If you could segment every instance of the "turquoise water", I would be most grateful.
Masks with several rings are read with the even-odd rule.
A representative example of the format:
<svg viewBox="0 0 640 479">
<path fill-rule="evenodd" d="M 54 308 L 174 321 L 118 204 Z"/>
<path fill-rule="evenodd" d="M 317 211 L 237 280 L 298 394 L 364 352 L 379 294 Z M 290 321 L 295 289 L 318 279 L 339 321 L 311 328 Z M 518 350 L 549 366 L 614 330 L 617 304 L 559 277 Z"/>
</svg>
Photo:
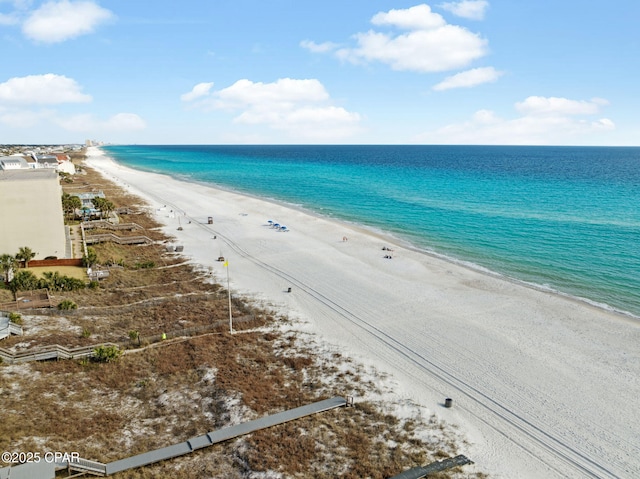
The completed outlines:
<svg viewBox="0 0 640 479">
<path fill-rule="evenodd" d="M 322 214 L 385 231 L 408 241 L 416 247 L 438 253 L 523 281 L 546 287 L 640 317 L 640 148 L 436 146 L 111 146 L 103 149 L 118 162 L 137 169 L 171 174 L 189 181 L 206 182 L 227 188 L 297 205 Z"/>
</svg>

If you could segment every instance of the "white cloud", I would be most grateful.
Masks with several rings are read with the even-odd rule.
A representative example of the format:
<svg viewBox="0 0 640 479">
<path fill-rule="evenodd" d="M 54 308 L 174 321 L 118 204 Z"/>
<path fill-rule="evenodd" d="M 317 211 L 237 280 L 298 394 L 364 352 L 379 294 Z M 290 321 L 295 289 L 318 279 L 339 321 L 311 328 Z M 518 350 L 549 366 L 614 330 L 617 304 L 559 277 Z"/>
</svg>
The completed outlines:
<svg viewBox="0 0 640 479">
<path fill-rule="evenodd" d="M 247 79 L 239 80 L 231 86 L 217 92 L 218 101 L 216 107 L 221 108 L 241 108 L 248 107 L 254 109 L 274 108 L 278 110 L 292 108 L 302 103 L 315 103 L 328 100 L 329 96 L 322 84 L 317 79 L 305 79 L 301 80 L 285 78 L 272 83 L 253 82 Z"/>
<path fill-rule="evenodd" d="M 505 73 L 504 72 L 498 71 L 492 67 L 486 67 L 482 68 L 477 68 L 465 71 L 446 78 L 441 82 L 437 84 L 433 87 L 433 90 L 441 91 L 456 88 L 467 88 L 490 82 L 494 82 Z"/>
<path fill-rule="evenodd" d="M 405 9 L 398 10 L 394 9 L 387 12 L 379 12 L 372 18 L 371 22 L 375 25 L 389 25 L 408 30 L 427 30 L 436 29 L 446 25 L 446 23 L 442 16 L 436 13 L 432 12 L 430 6 L 423 4 Z"/>
<path fill-rule="evenodd" d="M 104 128 L 110 131 L 121 131 L 142 130 L 146 128 L 146 123 L 139 115 L 132 113 L 118 113 L 107 120 L 104 124 Z"/>
<path fill-rule="evenodd" d="M 515 109 L 523 115 L 512 119 L 503 119 L 490 110 L 480 110 L 468 121 L 461 123 L 448 125 L 436 130 L 419 136 L 416 141 L 437 144 L 466 144 L 535 145 L 598 144 L 598 135 L 615 129 L 615 123 L 607 118 L 593 118 L 599 111 L 599 107 L 607 103 L 603 100 L 580 101 L 563 98 L 533 96 L 515 104 Z"/>
<path fill-rule="evenodd" d="M 51 119 L 56 113 L 50 110 L 34 111 L 27 110 L 22 108 L 18 109 L 13 108 L 4 112 L 0 116 L 0 123 L 13 128 L 19 128 L 23 129 L 32 128 L 39 124 L 43 120 Z"/>
<path fill-rule="evenodd" d="M 331 104 L 330 96 L 320 81 L 313 79 L 299 79 L 283 78 L 271 83 L 253 82 L 247 79 L 239 80 L 229 87 L 213 92 L 203 97 L 195 97 L 196 105 L 205 110 L 215 109 L 239 112 L 232 122 L 237 125 L 256 126 L 262 125 L 274 130 L 284 131 L 298 139 L 334 140 L 348 137 L 359 131 L 360 115 Z"/>
<path fill-rule="evenodd" d="M 186 102 L 190 102 L 196 99 L 208 96 L 210 91 L 214 84 L 212 81 L 208 83 L 200 83 L 194 86 L 190 92 L 184 94 L 180 97 L 182 101 Z"/>
<path fill-rule="evenodd" d="M 75 80 L 64 76 L 49 73 L 42 75 L 32 75 L 24 77 L 14 77 L 3 83 L 0 83 L 0 103 L 5 104 L 51 104 L 74 103 L 91 102 L 92 96 L 81 93 L 81 88 Z"/>
<path fill-rule="evenodd" d="M 33 0 L 0 0 L 0 3 L 8 3 L 12 4 L 14 8 L 19 10 L 28 8 L 33 2 Z"/>
<path fill-rule="evenodd" d="M 22 108 L 9 108 L 0 111 L 0 123 L 13 129 L 32 130 L 36 128 L 42 129 L 48 127 L 55 126 L 74 133 L 89 133 L 93 135 L 101 135 L 105 133 L 130 132 L 146 129 L 146 123 L 138 114 L 128 113 L 119 113 L 106 119 L 100 119 L 91 114 L 66 115 L 58 111 L 49 109 L 33 110 Z"/>
<path fill-rule="evenodd" d="M 0 13 L 0 25 L 5 25 L 5 26 L 18 24 L 19 22 L 19 18 L 17 15 L 13 14 L 6 14 Z"/>
<path fill-rule="evenodd" d="M 378 13 L 372 19 L 373 25 L 395 27 L 409 32 L 404 33 L 391 33 L 372 30 L 354 35 L 358 45 L 354 48 L 344 48 L 337 50 L 336 55 L 341 59 L 357 64 L 377 61 L 390 65 L 392 69 L 422 72 L 437 72 L 466 67 L 471 62 L 486 55 L 488 41 L 460 26 L 447 24 L 440 14 L 432 12 L 428 5 L 424 4 L 405 9 Z"/>
<path fill-rule="evenodd" d="M 25 13 L 31 5 L 31 0 L 18 0 L 12 1 L 0 0 L 0 4 L 5 3 L 9 3 L 13 9 L 13 11 L 6 13 L 0 13 L 0 25 L 5 26 L 17 25 L 21 23 Z"/>
<path fill-rule="evenodd" d="M 499 117 L 496 116 L 495 112 L 488 110 L 479 110 L 474 114 L 473 119 L 474 123 L 487 125 L 492 124 L 496 124 L 502 121 Z"/>
<path fill-rule="evenodd" d="M 615 129 L 615 125 L 613 121 L 607 118 L 602 118 L 592 123 L 593 128 L 596 129 L 609 130 L 613 130 Z"/>
<path fill-rule="evenodd" d="M 48 2 L 30 14 L 23 24 L 23 33 L 28 37 L 36 41 L 44 43 L 57 43 L 93 32 L 99 25 L 114 18 L 114 14 L 110 11 L 101 7 L 93 1 L 76 1 L 63 0 Z"/>
<path fill-rule="evenodd" d="M 75 132 L 103 132 L 138 131 L 146 128 L 146 123 L 141 117 L 136 114 L 130 113 L 119 113 L 105 120 L 98 119 L 90 114 L 80 114 L 67 117 L 58 117 L 55 122 L 57 124 L 65 130 Z"/>
<path fill-rule="evenodd" d="M 448 2 L 439 6 L 457 16 L 473 20 L 482 20 L 490 3 L 484 0 L 465 0 L 458 2 Z"/>
<path fill-rule="evenodd" d="M 330 52 L 338 48 L 338 45 L 332 42 L 325 42 L 319 44 L 309 40 L 304 40 L 300 42 L 300 46 L 314 53 L 325 53 Z"/>
<path fill-rule="evenodd" d="M 603 99 L 597 99 L 590 101 L 579 100 L 581 101 L 565 99 L 567 98 L 550 97 L 530 96 L 522 102 L 516 103 L 516 109 L 524 114 L 533 115 L 587 115 L 597 113 L 599 107 L 608 104 L 608 102 L 603 103 Z"/>
</svg>

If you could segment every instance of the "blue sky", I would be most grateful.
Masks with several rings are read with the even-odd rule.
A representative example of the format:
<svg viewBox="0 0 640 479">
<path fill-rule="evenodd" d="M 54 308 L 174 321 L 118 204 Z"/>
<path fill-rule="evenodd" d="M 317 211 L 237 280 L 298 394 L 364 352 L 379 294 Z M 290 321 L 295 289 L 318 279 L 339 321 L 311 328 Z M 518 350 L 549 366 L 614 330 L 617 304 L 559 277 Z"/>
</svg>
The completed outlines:
<svg viewBox="0 0 640 479">
<path fill-rule="evenodd" d="M 0 143 L 76 143 L 91 139 L 114 143 L 169 144 L 534 144 L 565 145 L 640 145 L 639 36 L 640 1 L 616 0 L 612 2 L 480 0 L 422 2 L 374 0 L 183 0 L 111 0 L 0 0 L 0 20 L 2 64 L 0 71 Z"/>
</svg>

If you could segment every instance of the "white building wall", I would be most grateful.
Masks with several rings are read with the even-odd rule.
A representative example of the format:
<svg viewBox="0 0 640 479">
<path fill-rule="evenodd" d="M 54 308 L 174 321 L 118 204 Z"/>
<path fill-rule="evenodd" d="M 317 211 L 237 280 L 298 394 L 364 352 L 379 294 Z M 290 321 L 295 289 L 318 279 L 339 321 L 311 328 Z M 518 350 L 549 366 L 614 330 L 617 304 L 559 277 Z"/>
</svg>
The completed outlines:
<svg viewBox="0 0 640 479">
<path fill-rule="evenodd" d="M 0 250 L 0 254 L 16 255 L 21 247 L 30 247 L 36 254 L 35 259 L 43 259 L 48 256 L 65 257 L 66 243 L 64 220 L 61 200 L 62 192 L 57 172 L 51 169 L 37 169 L 35 170 L 20 170 L 0 171 Z"/>
<path fill-rule="evenodd" d="M 76 173 L 75 165 L 70 161 L 63 161 L 58 163 L 58 171 L 64 172 L 65 173 L 72 174 L 72 175 Z"/>
</svg>

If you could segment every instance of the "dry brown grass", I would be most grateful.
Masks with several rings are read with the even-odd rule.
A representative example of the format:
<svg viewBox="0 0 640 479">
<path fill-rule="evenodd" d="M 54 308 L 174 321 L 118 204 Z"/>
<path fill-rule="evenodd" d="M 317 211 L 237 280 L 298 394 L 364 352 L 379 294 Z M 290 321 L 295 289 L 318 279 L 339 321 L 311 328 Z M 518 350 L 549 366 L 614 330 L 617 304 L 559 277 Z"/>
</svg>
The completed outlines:
<svg viewBox="0 0 640 479">
<path fill-rule="evenodd" d="M 42 278 L 44 272 L 58 272 L 62 276 L 66 276 L 74 278 L 83 280 L 87 281 L 87 276 L 86 269 L 81 267 L 65 266 L 59 266 L 53 267 L 49 266 L 39 267 L 31 267 L 31 266 L 26 269 L 31 272 L 37 277 Z"/>
<path fill-rule="evenodd" d="M 76 312 L 47 311 L 23 315 L 27 336 L 5 340 L 1 346 L 58 344 L 72 346 L 112 341 L 130 349 L 115 363 L 99 364 L 88 361 L 60 361 L 0 366 L 0 400 L 4 407 L 0 424 L 0 449 L 12 451 L 77 451 L 84 458 L 107 462 L 183 441 L 222 427 L 353 391 L 374 400 L 355 399 L 355 407 L 330 411 L 265 430 L 173 460 L 118 474 L 117 478 L 267 477 L 332 478 L 383 478 L 458 452 L 458 437 L 433 417 L 400 419 L 384 412 L 376 377 L 337 354 L 319 356 L 312 345 L 286 329 L 287 320 L 253 306 L 248 300 L 234 299 L 234 317 L 249 316 L 250 322 L 237 324 L 238 334 L 230 335 L 224 327 L 199 336 L 161 341 L 141 348 L 127 336 L 130 330 L 140 331 L 142 347 L 155 333 L 204 326 L 228 318 L 226 292 L 204 273 L 195 271 L 159 246 L 121 246 L 107 244 L 95 246 L 100 258 L 124 263 L 97 289 L 55 296 L 54 303 L 70 298 L 80 306 Z M 82 180 L 90 187 L 102 189 L 110 200 L 120 206 L 143 205 L 90 171 Z M 153 269 L 137 269 L 133 267 L 140 258 L 156 262 Z M 420 431 L 435 430 L 436 443 L 420 439 Z M 143 214 L 135 220 L 149 229 L 157 226 Z M 484 477 L 466 469 L 463 477 Z M 162 238 L 159 230 L 152 231 L 156 238 Z"/>
</svg>

